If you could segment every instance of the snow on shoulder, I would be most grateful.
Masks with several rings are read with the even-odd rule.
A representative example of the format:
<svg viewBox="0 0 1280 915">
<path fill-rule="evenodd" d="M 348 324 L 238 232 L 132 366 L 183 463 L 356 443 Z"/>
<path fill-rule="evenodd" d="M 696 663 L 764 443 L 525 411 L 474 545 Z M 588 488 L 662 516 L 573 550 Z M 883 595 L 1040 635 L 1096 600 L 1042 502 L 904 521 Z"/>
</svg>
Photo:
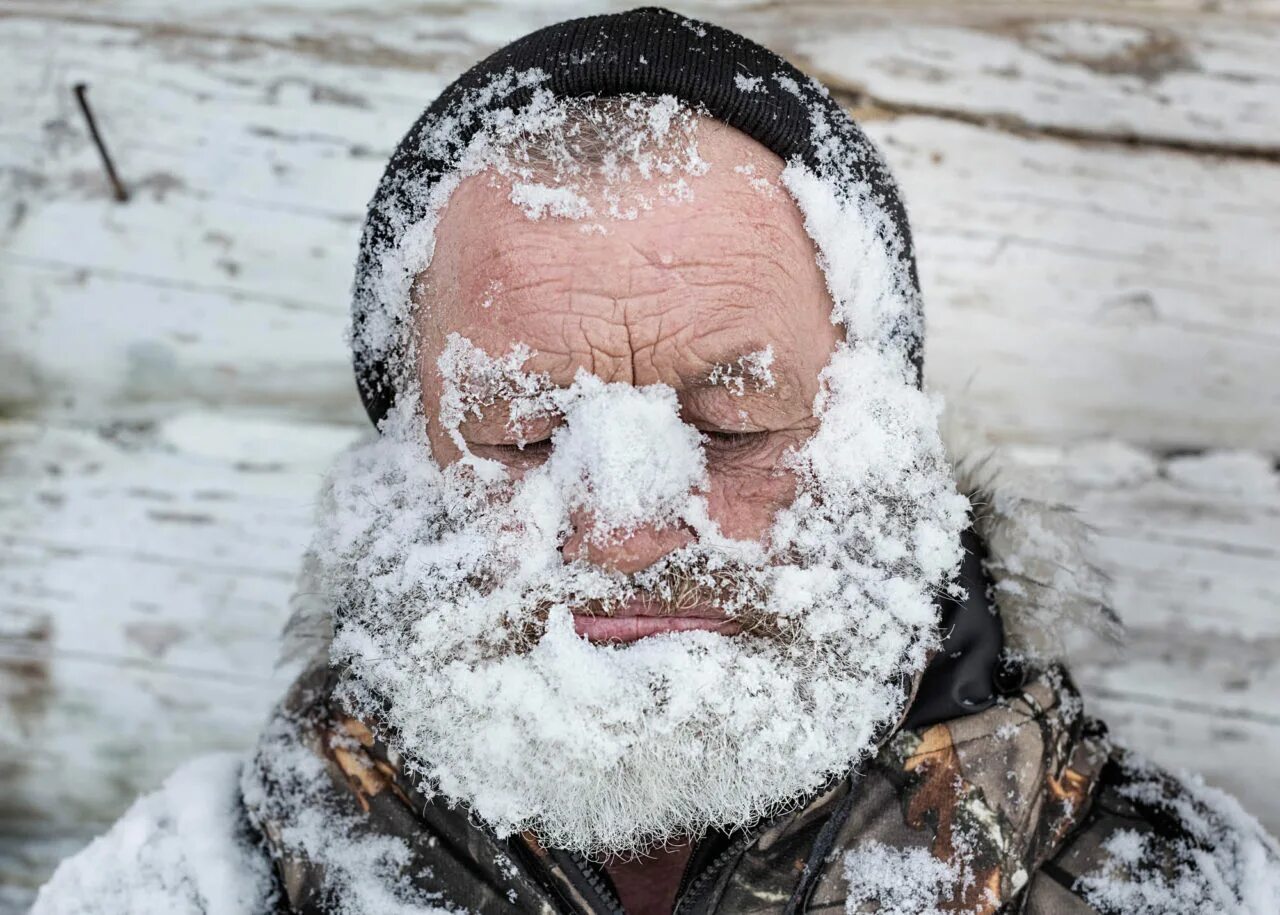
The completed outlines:
<svg viewBox="0 0 1280 915">
<path fill-rule="evenodd" d="M 1157 829 L 1117 829 L 1103 843 L 1106 861 L 1077 880 L 1075 888 L 1090 905 L 1105 915 L 1198 915 L 1210 912 L 1237 915 L 1273 915 L 1280 910 L 1280 846 L 1234 798 L 1208 785 L 1198 775 L 1167 773 L 1134 753 L 1122 752 L 1120 760 L 1128 780 L 1117 791 L 1125 800 L 1148 812 L 1152 821 L 1163 824 Z"/>
<path fill-rule="evenodd" d="M 273 910 L 275 887 L 270 862 L 252 838 L 240 804 L 239 778 L 243 760 L 239 755 L 219 754 L 193 759 L 174 772 L 158 791 L 138 799 L 111 829 L 78 854 L 64 861 L 39 893 L 31 915 L 258 915 Z"/>
<path fill-rule="evenodd" d="M 874 839 L 843 855 L 844 876 L 849 886 L 845 912 L 851 915 L 864 911 L 867 904 L 875 904 L 878 915 L 963 915 L 954 905 L 975 878 L 964 860 L 946 861 L 936 858 L 925 848 L 893 848 Z"/>
</svg>

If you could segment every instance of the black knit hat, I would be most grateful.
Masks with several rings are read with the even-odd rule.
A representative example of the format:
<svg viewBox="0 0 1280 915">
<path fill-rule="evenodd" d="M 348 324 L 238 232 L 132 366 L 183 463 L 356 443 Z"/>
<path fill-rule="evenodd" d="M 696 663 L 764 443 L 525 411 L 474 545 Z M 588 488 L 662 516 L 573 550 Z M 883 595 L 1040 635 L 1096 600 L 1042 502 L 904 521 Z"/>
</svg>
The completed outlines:
<svg viewBox="0 0 1280 915">
<path fill-rule="evenodd" d="M 427 216 L 428 190 L 453 169 L 489 110 L 522 108 L 532 100 L 535 89 L 548 89 L 558 97 L 613 97 L 631 94 L 670 95 L 747 134 L 788 162 L 797 157 L 848 195 L 869 196 L 893 228 L 884 240 L 905 268 L 914 302 L 918 302 L 918 281 L 906 215 L 893 180 L 872 144 L 822 86 L 769 50 L 733 32 L 659 8 L 642 8 L 620 13 L 587 17 L 551 25 L 512 42 L 466 71 L 431 104 L 397 146 L 369 206 L 360 247 L 353 294 L 354 367 L 360 394 L 370 418 L 377 424 L 394 403 L 398 352 L 359 343 L 384 332 L 386 322 L 404 320 L 385 314 L 381 269 L 383 254 L 398 244 L 404 228 Z M 920 375 L 923 319 L 918 313 L 905 316 L 896 332 Z M 519 74 L 540 69 L 539 81 L 512 80 L 504 93 L 484 90 L 505 73 Z M 450 127 L 447 144 L 428 143 L 443 122 Z"/>
</svg>

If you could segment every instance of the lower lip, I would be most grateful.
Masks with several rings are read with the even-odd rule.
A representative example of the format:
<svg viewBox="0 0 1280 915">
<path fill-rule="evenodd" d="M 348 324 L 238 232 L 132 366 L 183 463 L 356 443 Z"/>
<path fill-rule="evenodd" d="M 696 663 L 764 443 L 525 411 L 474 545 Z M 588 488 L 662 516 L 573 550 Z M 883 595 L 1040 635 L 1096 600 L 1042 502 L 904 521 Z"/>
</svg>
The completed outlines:
<svg viewBox="0 0 1280 915">
<path fill-rule="evenodd" d="M 733 635 L 741 632 L 741 626 L 736 620 L 691 617 L 613 616 L 589 616 L 574 614 L 574 625 L 576 633 L 594 643 L 631 643 L 652 635 L 674 632 L 691 631 L 708 631 L 726 635 Z"/>
</svg>

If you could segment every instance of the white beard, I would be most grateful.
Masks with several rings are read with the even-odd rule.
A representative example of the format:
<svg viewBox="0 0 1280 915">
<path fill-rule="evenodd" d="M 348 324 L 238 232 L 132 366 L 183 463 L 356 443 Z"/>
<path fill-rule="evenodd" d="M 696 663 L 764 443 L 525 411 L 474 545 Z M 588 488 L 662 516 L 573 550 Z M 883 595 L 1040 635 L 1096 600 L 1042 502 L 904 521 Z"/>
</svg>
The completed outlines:
<svg viewBox="0 0 1280 915">
<path fill-rule="evenodd" d="M 638 389 L 580 378 L 561 400 L 565 418 L 548 461 L 515 484 L 475 460 L 441 470 L 428 454 L 420 411 L 405 410 L 386 423 L 381 437 L 350 452 L 334 471 L 314 551 L 338 613 L 332 660 L 352 672 L 340 693 L 349 710 L 381 721 L 388 741 L 439 793 L 468 806 L 501 836 L 531 828 L 548 845 L 596 854 L 637 852 L 662 841 L 755 821 L 864 760 L 904 712 L 904 684 L 921 670 L 938 640 L 934 596 L 956 572 L 968 503 L 958 495 L 938 438 L 936 405 L 911 385 L 899 361 L 843 344 L 825 372 L 819 431 L 790 461 L 800 483 L 796 502 L 777 516 L 766 547 L 726 539 L 709 519 L 699 491 L 705 468 L 696 432 L 679 421 L 672 391 L 660 385 Z M 575 634 L 571 611 L 587 600 L 618 600 L 670 574 L 734 580 L 740 587 L 725 609 L 770 622 L 764 634 L 667 633 L 622 646 L 593 644 Z M 570 510 L 585 506 L 620 530 L 637 523 L 685 523 L 699 538 L 632 580 L 561 556 Z"/>
</svg>

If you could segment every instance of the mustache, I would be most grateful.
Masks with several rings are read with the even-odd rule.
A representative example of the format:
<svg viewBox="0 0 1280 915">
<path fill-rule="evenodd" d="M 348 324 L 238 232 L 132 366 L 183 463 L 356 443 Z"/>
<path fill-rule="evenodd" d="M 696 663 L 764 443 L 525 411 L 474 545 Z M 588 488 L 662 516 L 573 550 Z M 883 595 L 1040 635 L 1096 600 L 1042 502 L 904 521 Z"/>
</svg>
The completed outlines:
<svg viewBox="0 0 1280 915">
<path fill-rule="evenodd" d="M 520 651 L 532 648 L 544 634 L 551 610 L 568 605 L 574 614 L 600 617 L 618 616 L 638 602 L 643 605 L 643 615 L 651 617 L 688 617 L 696 611 L 711 610 L 733 620 L 738 625 L 738 635 L 789 641 L 786 624 L 776 614 L 764 609 L 768 592 L 759 580 L 758 570 L 699 559 L 693 562 L 663 563 L 657 568 L 621 577 L 619 592 L 607 597 L 584 596 L 579 599 L 552 599 L 531 595 L 529 611 L 511 631 L 511 649 Z"/>
</svg>

